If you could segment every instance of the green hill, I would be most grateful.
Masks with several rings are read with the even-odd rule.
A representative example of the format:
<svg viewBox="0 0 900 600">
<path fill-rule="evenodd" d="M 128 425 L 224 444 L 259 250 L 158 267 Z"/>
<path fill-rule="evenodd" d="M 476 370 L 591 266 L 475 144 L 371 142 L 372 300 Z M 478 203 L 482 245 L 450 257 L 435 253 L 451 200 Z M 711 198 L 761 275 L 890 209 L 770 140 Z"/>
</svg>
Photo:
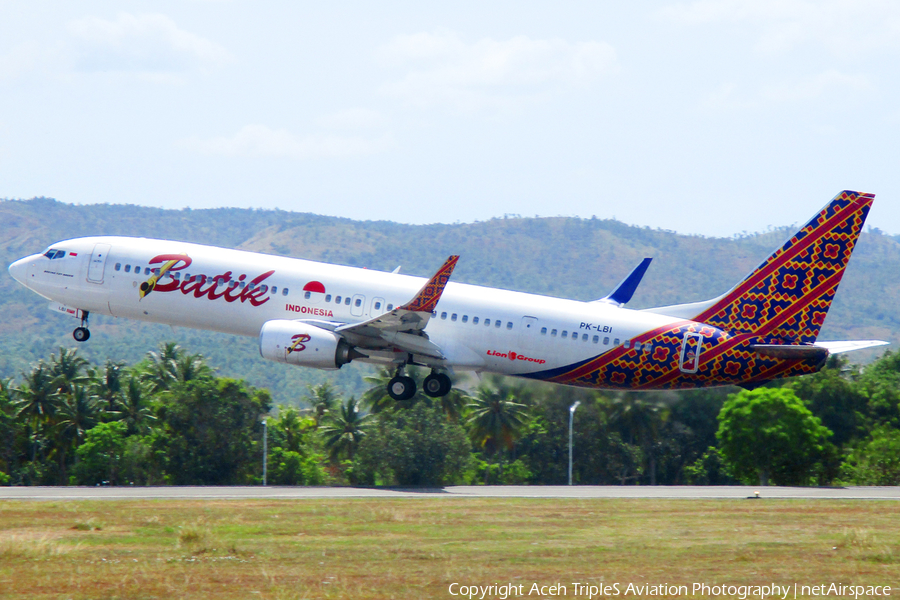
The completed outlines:
<svg viewBox="0 0 900 600">
<path fill-rule="evenodd" d="M 645 255 L 655 258 L 630 307 L 638 308 L 707 299 L 730 288 L 786 239 L 793 226 L 736 238 L 708 238 L 626 225 L 612 220 L 567 218 L 506 218 L 468 224 L 407 225 L 388 222 L 359 221 L 294 212 L 249 209 L 167 210 L 125 205 L 68 205 L 45 197 L 26 201 L 0 200 L 0 262 L 6 263 L 41 250 L 56 240 L 92 235 L 126 235 L 174 239 L 279 254 L 388 271 L 401 264 L 404 273 L 429 276 L 450 253 L 463 255 L 453 277 L 457 281 L 586 300 L 602 297 Z M 92 318 L 92 341 L 78 346 L 80 352 L 95 362 L 111 358 L 135 362 L 164 340 L 175 340 L 193 352 L 203 353 L 222 375 L 244 378 L 254 385 L 271 388 L 277 402 L 289 402 L 304 395 L 307 384 L 331 380 L 345 393 L 359 394 L 365 387 L 362 377 L 371 372 L 365 365 L 349 365 L 336 374 L 292 368 L 260 359 L 255 340 L 101 317 Z M 900 298 L 900 242 L 873 229 L 863 234 L 822 332 L 822 339 L 882 339 L 900 342 L 900 319 L 895 308 Z M 4 273 L 0 278 L 0 337 L 0 377 L 14 376 L 59 346 L 74 347 L 71 332 L 76 322 L 50 312 L 42 299 L 22 287 Z"/>
</svg>

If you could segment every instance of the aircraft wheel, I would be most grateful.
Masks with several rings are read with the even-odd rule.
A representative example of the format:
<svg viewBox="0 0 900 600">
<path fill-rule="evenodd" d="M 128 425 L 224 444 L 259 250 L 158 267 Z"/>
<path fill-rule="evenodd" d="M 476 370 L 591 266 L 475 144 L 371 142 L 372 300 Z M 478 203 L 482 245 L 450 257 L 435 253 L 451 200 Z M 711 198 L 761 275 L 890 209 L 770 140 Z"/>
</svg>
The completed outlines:
<svg viewBox="0 0 900 600">
<path fill-rule="evenodd" d="M 426 395 L 433 397 L 442 397 L 449 393 L 452 388 L 452 383 L 448 375 L 441 373 L 432 373 L 423 381 L 423 389 Z"/>
<path fill-rule="evenodd" d="M 391 379 L 387 387 L 388 394 L 395 400 L 400 401 L 407 400 L 413 397 L 416 392 L 416 386 L 415 382 L 411 377 L 405 376 L 397 376 Z"/>
<path fill-rule="evenodd" d="M 73 338 L 78 342 L 83 342 L 87 341 L 90 337 L 90 332 L 87 328 L 83 327 L 77 327 L 73 332 Z"/>
</svg>

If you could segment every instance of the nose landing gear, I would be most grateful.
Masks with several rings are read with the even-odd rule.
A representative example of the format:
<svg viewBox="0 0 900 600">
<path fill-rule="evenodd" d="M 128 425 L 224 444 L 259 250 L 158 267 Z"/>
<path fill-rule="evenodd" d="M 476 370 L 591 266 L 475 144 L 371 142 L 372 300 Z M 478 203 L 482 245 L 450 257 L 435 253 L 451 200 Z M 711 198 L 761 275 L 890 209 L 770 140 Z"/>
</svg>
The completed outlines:
<svg viewBox="0 0 900 600">
<path fill-rule="evenodd" d="M 88 328 L 88 322 L 89 312 L 84 310 L 81 322 L 81 326 L 76 328 L 73 332 L 73 338 L 78 342 L 83 342 L 87 341 L 90 337 L 90 332 Z"/>
</svg>

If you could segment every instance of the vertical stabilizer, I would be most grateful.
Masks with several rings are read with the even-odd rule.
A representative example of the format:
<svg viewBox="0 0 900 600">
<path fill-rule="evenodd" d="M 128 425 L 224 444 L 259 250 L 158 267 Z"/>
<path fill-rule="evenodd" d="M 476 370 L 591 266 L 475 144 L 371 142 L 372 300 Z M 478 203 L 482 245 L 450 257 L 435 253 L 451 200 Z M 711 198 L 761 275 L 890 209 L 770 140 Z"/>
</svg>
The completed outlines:
<svg viewBox="0 0 900 600">
<path fill-rule="evenodd" d="M 738 285 L 697 314 L 693 319 L 732 333 L 750 333 L 784 339 L 784 343 L 813 343 L 818 335 L 861 231 L 875 195 L 843 190 L 803 227 Z"/>
</svg>

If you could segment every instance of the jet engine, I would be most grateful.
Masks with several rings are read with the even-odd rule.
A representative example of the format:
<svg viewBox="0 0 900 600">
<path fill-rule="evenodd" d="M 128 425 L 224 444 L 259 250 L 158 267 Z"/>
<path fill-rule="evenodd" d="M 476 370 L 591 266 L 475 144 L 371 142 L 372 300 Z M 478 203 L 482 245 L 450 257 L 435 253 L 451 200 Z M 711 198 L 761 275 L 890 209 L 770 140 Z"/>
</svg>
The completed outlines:
<svg viewBox="0 0 900 600">
<path fill-rule="evenodd" d="M 259 344 L 260 354 L 267 359 L 282 363 L 328 370 L 338 369 L 345 364 L 363 356 L 342 338 L 333 332 L 300 322 L 285 320 L 272 320 L 265 323 L 260 331 Z"/>
</svg>

